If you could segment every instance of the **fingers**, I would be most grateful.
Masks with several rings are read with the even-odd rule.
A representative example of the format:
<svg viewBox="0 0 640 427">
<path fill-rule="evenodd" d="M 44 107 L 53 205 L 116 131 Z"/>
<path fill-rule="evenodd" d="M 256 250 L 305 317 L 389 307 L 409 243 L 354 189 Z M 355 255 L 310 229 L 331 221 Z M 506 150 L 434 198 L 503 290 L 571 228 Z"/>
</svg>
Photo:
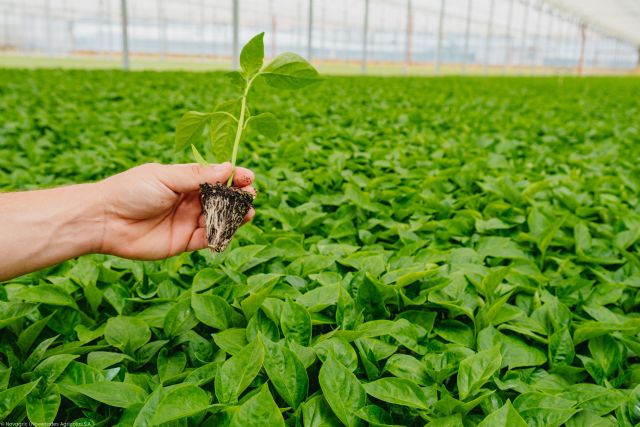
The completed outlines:
<svg viewBox="0 0 640 427">
<path fill-rule="evenodd" d="M 233 180 L 233 186 L 237 187 L 242 188 L 249 186 L 253 183 L 255 177 L 254 173 L 250 170 L 242 167 L 236 167 Z"/>
<path fill-rule="evenodd" d="M 157 176 L 168 188 L 177 193 L 185 193 L 195 191 L 199 189 L 200 184 L 207 183 L 226 183 L 230 175 L 234 172 L 233 185 L 240 188 L 248 187 L 253 183 L 255 176 L 251 170 L 241 167 L 235 167 L 235 173 L 229 161 L 221 164 L 209 166 L 204 166 L 194 163 L 186 164 L 164 165 L 155 165 L 154 172 Z"/>
<path fill-rule="evenodd" d="M 228 179 L 232 171 L 232 167 L 230 163 L 226 162 L 221 164 L 209 166 L 203 166 L 195 163 L 189 164 L 160 165 L 156 171 L 157 178 L 164 184 L 173 191 L 177 193 L 185 193 L 195 191 L 199 189 L 200 184 L 207 183 L 223 183 Z M 246 179 L 245 174 L 242 179 Z"/>
<path fill-rule="evenodd" d="M 255 215 L 255 210 L 252 206 L 245 216 L 243 220 L 243 224 L 245 224 L 251 220 Z"/>
<path fill-rule="evenodd" d="M 206 235 L 205 228 L 200 227 L 195 229 L 187 246 L 186 251 L 193 251 L 203 249 L 207 247 Z"/>
</svg>

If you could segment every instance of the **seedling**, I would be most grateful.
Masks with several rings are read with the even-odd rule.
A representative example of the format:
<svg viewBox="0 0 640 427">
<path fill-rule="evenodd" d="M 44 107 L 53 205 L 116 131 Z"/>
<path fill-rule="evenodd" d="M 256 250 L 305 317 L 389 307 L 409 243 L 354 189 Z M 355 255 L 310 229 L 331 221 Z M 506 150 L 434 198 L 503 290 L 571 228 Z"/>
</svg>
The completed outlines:
<svg viewBox="0 0 640 427">
<path fill-rule="evenodd" d="M 239 98 L 230 100 L 217 105 L 213 112 L 205 113 L 193 111 L 186 112 L 177 125 L 176 134 L 176 149 L 182 149 L 190 144 L 194 159 L 205 166 L 209 164 L 196 148 L 196 144 L 207 128 L 211 152 L 217 162 L 230 161 L 235 170 L 239 146 L 247 130 L 251 127 L 268 138 L 276 139 L 279 133 L 278 119 L 271 113 L 251 114 L 247 104 L 249 95 L 256 79 L 261 78 L 269 85 L 277 89 L 300 89 L 321 80 L 317 70 L 302 57 L 293 53 L 282 53 L 264 67 L 264 33 L 260 33 L 249 41 L 243 48 L 240 55 L 241 70 L 229 73 L 230 82 L 243 93 Z M 252 204 L 253 199 L 252 195 L 232 186 L 233 172 L 225 186 L 218 183 L 202 183 L 200 189 L 201 199 L 206 224 L 208 245 L 213 252 L 221 252 L 226 248 Z"/>
</svg>

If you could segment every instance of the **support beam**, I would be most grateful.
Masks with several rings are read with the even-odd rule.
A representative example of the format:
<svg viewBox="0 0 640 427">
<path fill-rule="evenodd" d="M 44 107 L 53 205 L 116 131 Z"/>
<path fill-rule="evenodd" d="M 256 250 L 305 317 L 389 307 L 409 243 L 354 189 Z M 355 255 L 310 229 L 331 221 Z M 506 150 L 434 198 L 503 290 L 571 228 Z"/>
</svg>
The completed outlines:
<svg viewBox="0 0 640 427">
<path fill-rule="evenodd" d="M 490 52 L 492 43 L 493 23 L 495 4 L 495 0 L 491 0 L 490 7 L 490 12 L 487 30 L 487 33 L 485 49 L 485 54 L 484 75 L 488 74 L 490 62 Z"/>
<path fill-rule="evenodd" d="M 129 61 L 129 51 L 128 28 L 127 3 L 127 0 L 121 0 L 121 16 L 122 38 L 122 65 L 124 70 L 129 70 L 130 66 Z"/>
<path fill-rule="evenodd" d="M 362 57 L 361 70 L 362 74 L 366 74 L 367 68 L 368 43 L 369 21 L 369 0 L 365 0 L 364 20 L 363 29 Z"/>
<path fill-rule="evenodd" d="M 159 36 L 160 40 L 160 56 L 163 61 L 167 52 L 167 26 L 165 17 L 164 13 L 164 9 L 163 0 L 157 0 L 157 16 L 160 34 Z"/>
<path fill-rule="evenodd" d="M 640 46 L 638 46 L 637 49 L 637 61 L 636 63 L 638 68 L 640 69 Z"/>
<path fill-rule="evenodd" d="M 307 59 L 311 62 L 313 50 L 312 46 L 313 32 L 313 0 L 308 0 L 309 4 L 308 17 L 308 23 L 307 46 Z"/>
<path fill-rule="evenodd" d="M 276 16 L 273 10 L 273 0 L 269 0 L 269 12 L 271 19 L 271 58 L 274 58 L 276 55 L 276 33 L 277 25 Z"/>
<path fill-rule="evenodd" d="M 586 39 L 587 25 L 583 21 L 580 25 L 580 52 L 578 64 L 578 75 L 583 77 L 585 66 L 585 57 Z"/>
<path fill-rule="evenodd" d="M 534 39 L 534 50 L 535 54 L 534 63 L 534 68 L 536 75 L 539 71 L 538 68 L 539 64 L 540 48 L 539 44 L 541 36 L 541 30 L 542 16 L 543 12 L 541 3 L 538 3 L 536 8 L 537 14 L 535 30 Z"/>
<path fill-rule="evenodd" d="M 467 75 L 467 68 L 470 61 L 469 56 L 470 27 L 471 21 L 473 0 L 467 0 L 467 8 L 465 30 L 464 48 L 463 69 L 463 73 Z"/>
<path fill-rule="evenodd" d="M 512 43 L 511 38 L 512 20 L 513 14 L 514 0 L 509 0 L 508 15 L 507 22 L 506 37 L 505 60 L 503 71 L 503 74 L 507 74 L 510 68 L 512 60 Z"/>
<path fill-rule="evenodd" d="M 53 44 L 52 31 L 51 24 L 52 26 L 51 7 L 51 0 L 46 0 L 45 9 L 46 16 L 46 20 L 45 25 L 46 25 L 47 47 L 47 54 L 52 57 L 53 54 Z"/>
<path fill-rule="evenodd" d="M 444 30 L 445 5 L 445 0 L 441 0 L 439 16 L 438 29 L 437 49 L 436 66 L 436 74 L 441 74 L 442 53 Z"/>
<path fill-rule="evenodd" d="M 405 50 L 405 55 L 404 74 L 407 75 L 409 74 L 409 69 L 412 63 L 412 45 L 413 27 L 412 4 L 412 0 L 407 0 L 407 12 L 406 32 L 405 37 L 406 41 Z"/>
<path fill-rule="evenodd" d="M 519 64 L 520 67 L 518 73 L 521 74 L 525 68 L 526 62 L 527 37 L 527 33 L 529 20 L 529 8 L 530 2 L 527 0 L 523 0 L 524 11 L 522 33 L 521 40 Z"/>
<path fill-rule="evenodd" d="M 233 30 L 232 47 L 232 66 L 233 70 L 239 70 L 240 66 L 239 65 L 239 0 L 232 0 L 233 14 L 233 25 L 232 32 Z"/>
</svg>

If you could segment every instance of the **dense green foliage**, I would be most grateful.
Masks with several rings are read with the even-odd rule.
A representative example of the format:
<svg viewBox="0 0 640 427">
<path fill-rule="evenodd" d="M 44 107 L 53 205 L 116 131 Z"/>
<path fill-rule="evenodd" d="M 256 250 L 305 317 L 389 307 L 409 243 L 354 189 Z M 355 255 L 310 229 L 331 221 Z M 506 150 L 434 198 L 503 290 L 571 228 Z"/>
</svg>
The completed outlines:
<svg viewBox="0 0 640 427">
<path fill-rule="evenodd" d="M 136 262 L 98 255 L 88 256 L 3 284 L 0 291 L 0 419 L 34 422 L 92 420 L 99 425 L 269 425 L 288 425 L 535 426 L 632 426 L 640 422 L 640 316 L 640 208 L 638 200 L 640 181 L 640 81 L 636 79 L 473 79 L 331 78 L 320 86 L 294 93 L 263 90 L 251 101 L 255 115 L 267 110 L 280 112 L 283 131 L 277 143 L 251 134 L 240 148 L 242 164 L 257 171 L 257 214 L 253 223 L 242 227 L 228 251 L 214 256 L 205 250 L 159 262 Z M 0 70 L 0 190 L 15 190 L 94 180 L 146 161 L 172 162 L 187 161 L 187 153 L 172 152 L 175 125 L 182 112 L 204 108 L 232 95 L 219 74 L 29 71 Z"/>
</svg>

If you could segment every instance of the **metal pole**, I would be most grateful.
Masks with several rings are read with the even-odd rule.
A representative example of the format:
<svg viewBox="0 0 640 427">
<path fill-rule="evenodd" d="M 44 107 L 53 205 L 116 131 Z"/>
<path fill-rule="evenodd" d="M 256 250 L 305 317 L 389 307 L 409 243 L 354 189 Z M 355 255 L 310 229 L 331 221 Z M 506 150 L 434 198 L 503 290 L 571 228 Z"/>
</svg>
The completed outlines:
<svg viewBox="0 0 640 427">
<path fill-rule="evenodd" d="M 490 7 L 490 14 L 488 24 L 488 28 L 486 41 L 485 52 L 485 56 L 484 75 L 488 74 L 489 68 L 489 61 L 491 45 L 492 35 L 493 18 L 494 14 L 495 0 L 491 0 Z"/>
<path fill-rule="evenodd" d="M 438 29 L 437 51 L 436 64 L 436 74 L 441 74 L 442 50 L 443 40 L 444 24 L 445 4 L 445 0 L 441 0 Z"/>
<path fill-rule="evenodd" d="M 157 0 L 157 11 L 158 23 L 160 35 L 160 56 L 163 61 L 164 59 L 167 48 L 166 23 L 166 21 L 164 17 L 164 13 L 163 0 Z"/>
<path fill-rule="evenodd" d="M 273 11 L 273 0 L 269 0 L 269 11 L 271 18 L 271 56 L 273 59 L 276 55 L 276 29 L 277 25 L 276 21 L 276 17 Z"/>
<path fill-rule="evenodd" d="M 361 68 L 362 74 L 366 74 L 367 68 L 367 49 L 369 20 L 369 0 L 365 0 L 364 22 L 363 31 L 362 59 Z"/>
<path fill-rule="evenodd" d="M 204 59 L 206 55 L 205 45 L 205 16 L 206 18 L 205 9 L 205 4 L 204 0 L 200 0 L 200 25 L 199 29 L 200 35 L 200 40 L 201 44 L 200 49 L 203 49 L 199 55 Z"/>
<path fill-rule="evenodd" d="M 129 70 L 129 52 L 128 29 L 127 4 L 127 0 L 121 0 L 121 14 L 122 36 L 122 46 L 123 50 L 122 55 L 122 65 L 124 70 Z"/>
<path fill-rule="evenodd" d="M 467 75 L 467 68 L 469 61 L 469 47 L 470 29 L 472 9 L 472 0 L 467 0 L 467 9 L 465 31 L 464 52 L 463 73 Z"/>
<path fill-rule="evenodd" d="M 520 51 L 520 66 L 519 73 L 520 75 L 525 67 L 526 60 L 526 56 L 527 40 L 526 41 L 527 34 L 529 15 L 529 1 L 523 0 L 524 10 L 523 24 L 521 44 Z"/>
<path fill-rule="evenodd" d="M 506 42 L 507 43 L 505 53 L 505 62 L 503 72 L 506 75 L 511 65 L 512 48 L 511 41 L 511 34 L 512 20 L 513 12 L 514 0 L 509 0 L 508 15 L 507 25 Z"/>
<path fill-rule="evenodd" d="M 638 46 L 637 49 L 637 60 L 636 64 L 639 69 L 640 67 L 640 46 Z"/>
<path fill-rule="evenodd" d="M 554 18 L 553 13 L 549 10 L 548 18 L 549 20 L 547 28 L 547 34 L 545 38 L 545 44 L 543 50 L 542 65 L 545 69 L 547 65 L 547 59 L 550 53 L 551 42 L 553 35 L 553 28 Z M 544 69 L 546 74 L 548 70 Z"/>
<path fill-rule="evenodd" d="M 536 75 L 538 72 L 537 68 L 539 64 L 539 44 L 541 35 L 542 11 L 542 4 L 539 3 L 536 8 L 537 12 L 536 27 L 535 31 L 534 44 L 535 57 L 534 64 L 535 68 L 534 68 Z"/>
<path fill-rule="evenodd" d="M 580 53 L 578 65 L 578 75 L 582 76 L 584 75 L 585 61 L 586 34 L 587 27 L 586 23 L 582 22 L 580 26 L 581 33 L 580 48 Z"/>
<path fill-rule="evenodd" d="M 232 67 L 235 71 L 239 69 L 239 0 L 232 0 L 233 6 L 233 29 L 232 52 Z"/>
<path fill-rule="evenodd" d="M 307 52 L 307 57 L 309 61 L 312 59 L 312 48 L 313 26 L 313 0 L 309 0 L 308 23 L 308 29 Z"/>
<path fill-rule="evenodd" d="M 406 34 L 405 59 L 404 70 L 404 74 L 408 75 L 410 66 L 412 62 L 412 38 L 413 28 L 412 5 L 412 0 L 407 0 L 407 13 Z"/>
<path fill-rule="evenodd" d="M 51 24 L 52 20 L 51 15 L 51 0 L 47 0 L 45 5 L 46 21 L 47 47 L 47 52 L 48 56 L 52 56 L 53 53 Z"/>
</svg>

